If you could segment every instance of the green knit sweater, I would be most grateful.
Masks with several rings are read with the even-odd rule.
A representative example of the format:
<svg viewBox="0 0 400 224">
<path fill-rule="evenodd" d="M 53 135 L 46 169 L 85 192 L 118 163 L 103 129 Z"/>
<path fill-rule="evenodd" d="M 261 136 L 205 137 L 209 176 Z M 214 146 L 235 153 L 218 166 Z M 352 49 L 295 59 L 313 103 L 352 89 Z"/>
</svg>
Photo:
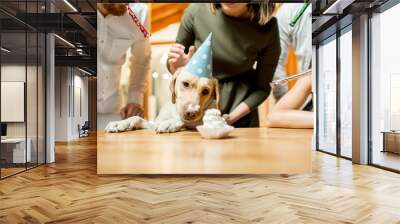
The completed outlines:
<svg viewBox="0 0 400 224">
<path fill-rule="evenodd" d="M 280 41 L 277 21 L 274 17 L 265 25 L 261 26 L 255 21 L 227 16 L 221 10 L 217 10 L 214 15 L 210 11 L 207 4 L 191 4 L 186 10 L 182 19 L 176 40 L 176 42 L 184 45 L 187 49 L 192 45 L 198 48 L 211 31 L 213 33 L 212 46 L 213 59 L 212 64 L 213 76 L 219 80 L 221 101 L 220 105 L 222 113 L 228 113 L 235 109 L 240 102 L 245 102 L 253 111 L 267 98 L 270 93 L 270 85 L 280 54 Z M 252 69 L 256 62 L 256 69 Z M 243 126 L 255 126 L 247 124 Z"/>
</svg>

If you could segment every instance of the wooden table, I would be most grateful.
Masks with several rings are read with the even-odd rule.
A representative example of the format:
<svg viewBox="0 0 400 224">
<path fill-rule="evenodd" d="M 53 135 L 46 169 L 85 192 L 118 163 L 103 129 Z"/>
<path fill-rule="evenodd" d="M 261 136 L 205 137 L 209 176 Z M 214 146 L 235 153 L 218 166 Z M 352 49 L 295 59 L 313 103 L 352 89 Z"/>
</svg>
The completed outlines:
<svg viewBox="0 0 400 224">
<path fill-rule="evenodd" d="M 2 150 L 2 154 L 0 160 L 2 159 L 6 161 L 3 163 L 12 164 L 21 164 L 25 165 L 26 162 L 31 162 L 32 158 L 31 159 L 32 153 L 32 142 L 31 138 L 4 138 L 6 139 L 1 139 Z M 27 147 L 24 146 L 27 145 Z"/>
<path fill-rule="evenodd" d="M 152 130 L 141 130 L 119 133 L 105 133 L 99 130 L 97 140 L 97 174 L 284 174 L 311 172 L 312 130 L 294 129 L 247 128 L 245 129 L 235 129 L 231 134 L 230 138 L 219 140 L 201 139 L 199 132 L 187 131 L 169 134 L 157 134 Z"/>
<path fill-rule="evenodd" d="M 400 154 L 400 131 L 384 131 L 380 132 L 383 134 L 383 148 L 382 152 L 389 152 L 397 154 Z"/>
</svg>

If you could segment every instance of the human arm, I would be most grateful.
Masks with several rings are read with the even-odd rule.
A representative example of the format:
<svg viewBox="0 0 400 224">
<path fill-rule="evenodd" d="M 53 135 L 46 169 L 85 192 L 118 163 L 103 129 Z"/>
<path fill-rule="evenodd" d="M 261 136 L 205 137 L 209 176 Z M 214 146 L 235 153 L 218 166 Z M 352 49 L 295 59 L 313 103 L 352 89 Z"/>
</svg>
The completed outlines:
<svg viewBox="0 0 400 224">
<path fill-rule="evenodd" d="M 194 53 L 195 49 L 193 45 L 195 36 L 194 37 L 193 18 L 193 7 L 188 7 L 185 11 L 181 21 L 176 40 L 175 44 L 171 46 L 168 56 L 167 67 L 169 71 L 173 74 L 180 67 L 185 66 L 190 59 Z"/>
<path fill-rule="evenodd" d="M 277 23 L 274 17 L 271 22 L 271 34 L 268 38 L 270 39 L 267 46 L 264 49 L 260 50 L 257 61 L 257 67 L 254 76 L 249 78 L 251 81 L 252 87 L 251 85 L 252 90 L 244 102 L 251 110 L 255 110 L 268 96 L 270 94 L 271 88 L 269 83 L 272 81 L 277 64 L 279 59 L 280 53 L 280 43 L 278 27 Z"/>
<path fill-rule="evenodd" d="M 242 102 L 229 114 L 224 114 L 223 117 L 228 124 L 232 124 L 239 120 L 241 118 L 248 114 L 251 111 L 248 105 Z"/>
<path fill-rule="evenodd" d="M 267 119 L 267 126 L 270 127 L 293 128 L 313 128 L 313 112 L 306 111 L 302 111 L 301 107 L 306 101 L 308 97 L 311 93 L 312 83 L 312 75 L 307 75 L 297 81 L 295 86 L 288 92 L 272 107 Z"/>
<path fill-rule="evenodd" d="M 268 36 L 269 40 L 267 46 L 259 51 L 256 70 L 255 72 L 249 75 L 248 79 L 250 83 L 250 90 L 248 96 L 230 113 L 223 116 L 230 124 L 234 123 L 251 112 L 252 110 L 256 110 L 261 103 L 267 98 L 269 94 L 271 89 L 269 84 L 272 80 L 277 63 L 279 58 L 280 50 L 279 35 L 277 26 L 276 19 L 273 19 L 271 26 L 271 35 Z"/>
<path fill-rule="evenodd" d="M 151 63 L 151 49 L 150 42 L 145 38 L 143 36 L 139 29 L 137 33 L 136 32 L 137 37 L 132 45 L 126 54 L 126 58 L 124 63 L 121 68 L 121 80 L 124 76 L 129 78 L 128 84 L 129 82 L 127 104 L 122 106 L 120 113 L 121 117 L 125 118 L 133 116 L 143 116 L 143 102 L 144 94 L 147 84 L 147 80 L 150 75 L 151 69 L 150 65 Z M 146 4 L 131 4 L 136 6 L 132 7 L 135 13 L 139 18 L 144 27 L 148 30 L 150 25 L 147 8 Z"/>
</svg>

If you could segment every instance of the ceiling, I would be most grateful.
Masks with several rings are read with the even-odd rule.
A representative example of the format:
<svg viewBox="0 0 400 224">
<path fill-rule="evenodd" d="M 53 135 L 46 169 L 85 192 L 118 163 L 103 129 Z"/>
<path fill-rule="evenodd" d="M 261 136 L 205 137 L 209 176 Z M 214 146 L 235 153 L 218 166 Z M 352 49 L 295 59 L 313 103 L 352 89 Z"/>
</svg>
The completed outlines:
<svg viewBox="0 0 400 224">
<path fill-rule="evenodd" d="M 54 33 L 58 35 L 55 39 L 55 43 L 56 65 L 64 65 L 80 67 L 95 75 L 96 71 L 96 21 L 96 0 L 47 0 L 47 6 L 45 0 L 0 0 L 0 24 L 2 32 L 2 45 L 13 51 L 7 54 L 7 59 L 11 61 L 23 60 L 25 55 L 29 58 L 35 57 L 37 51 L 43 49 L 44 44 L 37 44 L 36 36 L 48 32 Z"/>
<path fill-rule="evenodd" d="M 45 0 L 0 0 L 0 24 L 2 32 L 2 45 L 13 50 L 14 53 L 8 55 L 10 59 L 32 54 L 37 51 L 35 38 L 34 35 L 28 34 L 26 40 L 24 33 L 35 32 L 55 32 L 60 38 L 55 38 L 56 65 L 68 65 L 79 66 L 96 74 L 96 42 L 97 38 L 96 27 L 96 0 L 47 0 L 47 6 Z M 313 9 L 313 43 L 315 44 L 335 33 L 338 28 L 351 24 L 352 18 L 363 12 L 375 9 L 390 0 L 311 0 Z M 172 23 L 179 22 L 184 9 L 187 7 L 187 3 L 175 4 L 177 3 L 150 3 L 152 18 L 152 32 L 162 29 Z M 283 1 L 278 0 L 274 2 L 305 2 L 302 0 Z M 114 1 L 110 0 L 106 2 L 125 2 L 122 0 Z M 25 52 L 26 42 L 28 46 Z M 62 40 L 66 40 L 69 44 Z M 43 46 L 39 45 L 39 49 Z"/>
<path fill-rule="evenodd" d="M 313 44 L 317 44 L 321 42 L 331 36 L 335 34 L 336 32 L 351 24 L 354 17 L 356 17 L 364 13 L 372 12 L 383 5 L 390 0 L 313 0 L 313 26 L 312 30 L 313 34 Z"/>
</svg>

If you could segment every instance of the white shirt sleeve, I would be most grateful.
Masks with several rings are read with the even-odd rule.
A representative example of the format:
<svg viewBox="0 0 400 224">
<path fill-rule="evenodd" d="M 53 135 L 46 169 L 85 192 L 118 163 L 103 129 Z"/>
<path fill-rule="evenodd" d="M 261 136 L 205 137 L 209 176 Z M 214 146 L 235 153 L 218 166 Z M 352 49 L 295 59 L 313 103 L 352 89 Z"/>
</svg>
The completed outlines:
<svg viewBox="0 0 400 224">
<path fill-rule="evenodd" d="M 135 103 L 143 105 L 144 95 L 146 90 L 147 82 L 148 77 L 150 77 L 151 69 L 151 48 L 149 40 L 145 38 L 142 33 L 138 31 L 138 35 L 142 35 L 140 38 L 136 38 L 134 42 L 127 53 L 125 62 L 122 66 L 122 71 L 124 72 L 129 71 L 130 73 L 128 103 Z M 148 10 L 146 4 L 140 4 L 136 3 L 129 6 L 134 5 L 133 10 L 135 14 L 139 19 L 144 27 L 149 31 L 150 25 L 148 14 Z"/>
<path fill-rule="evenodd" d="M 148 9 L 147 4 L 143 3 L 129 3 L 129 6 L 133 11 L 138 18 L 141 23 L 145 26 L 145 24 L 148 19 Z M 146 28 L 147 30 L 147 27 Z"/>
<path fill-rule="evenodd" d="M 286 67 L 289 50 L 291 43 L 291 29 L 290 25 L 291 15 L 290 7 L 289 9 L 284 3 L 276 14 L 276 16 L 278 23 L 280 39 L 281 53 L 276 70 L 274 75 L 273 80 L 276 80 L 286 78 Z M 288 89 L 287 83 L 282 85 L 278 86 L 273 89 L 273 93 L 274 97 L 278 99 L 282 97 L 286 93 Z"/>
<path fill-rule="evenodd" d="M 293 45 L 297 59 L 298 64 L 297 65 L 298 71 L 301 72 L 306 70 L 310 68 L 312 60 L 312 9 L 311 5 L 309 5 L 303 15 L 299 20 L 295 26 L 293 32 Z"/>
<path fill-rule="evenodd" d="M 284 3 L 276 14 L 279 26 L 281 50 L 281 54 L 274 77 L 274 80 L 285 78 L 287 77 L 286 68 L 287 60 L 290 46 L 293 46 L 298 63 L 297 68 L 299 72 L 307 70 L 311 63 L 312 51 L 312 29 L 311 6 L 308 6 L 305 12 L 297 22 L 294 27 L 290 26 L 291 21 L 293 20 L 303 6 L 303 3 Z M 273 90 L 274 96 L 279 99 L 281 97 L 287 92 L 288 88 L 287 84 L 279 86 Z"/>
</svg>

